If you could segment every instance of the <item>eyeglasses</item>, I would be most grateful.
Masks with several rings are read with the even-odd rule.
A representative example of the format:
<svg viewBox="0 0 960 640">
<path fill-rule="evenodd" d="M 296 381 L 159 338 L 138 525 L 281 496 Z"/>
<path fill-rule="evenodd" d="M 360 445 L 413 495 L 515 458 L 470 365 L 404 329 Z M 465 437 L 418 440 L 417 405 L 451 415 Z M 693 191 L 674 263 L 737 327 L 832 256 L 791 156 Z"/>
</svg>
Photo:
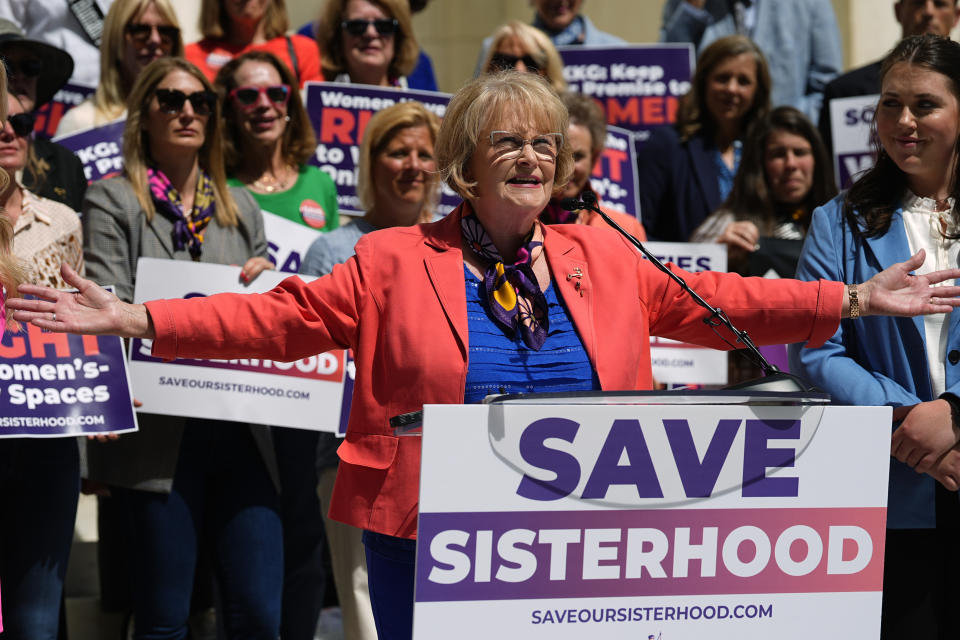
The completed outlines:
<svg viewBox="0 0 960 640">
<path fill-rule="evenodd" d="M 10 124 L 14 132 L 17 137 L 25 137 L 29 135 L 33 132 L 36 120 L 36 115 L 32 113 L 21 113 L 17 114 L 9 115 L 7 120 Z"/>
<path fill-rule="evenodd" d="M 494 53 L 490 61 L 490 67 L 497 70 L 507 70 L 516 68 L 517 62 L 522 61 L 528 71 L 536 73 L 540 70 L 541 64 L 536 61 L 531 55 L 517 56 L 501 53 Z"/>
<path fill-rule="evenodd" d="M 525 139 L 514 132 L 502 131 L 492 131 L 489 136 L 491 146 L 495 153 L 502 158 L 509 159 L 520 156 L 525 145 L 529 143 L 535 153 L 540 159 L 549 160 L 555 160 L 563 143 L 563 135 L 559 133 L 549 133 L 537 135 L 531 139 Z"/>
<path fill-rule="evenodd" d="M 163 47 L 172 50 L 175 43 L 179 42 L 180 38 L 180 29 L 170 25 L 153 25 L 141 23 L 130 23 L 125 28 L 125 30 L 137 44 L 142 46 L 148 42 L 155 28 L 158 34 Z"/>
<path fill-rule="evenodd" d="M 5 58 L 3 61 L 8 76 L 16 76 L 21 75 L 25 77 L 34 78 L 39 76 L 42 71 L 43 67 L 42 61 L 37 58 L 26 58 L 18 60 L 10 60 Z"/>
<path fill-rule="evenodd" d="M 248 108 L 253 108 L 257 105 L 260 95 L 265 94 L 269 102 L 278 107 L 286 106 L 290 93 L 290 87 L 284 83 L 280 85 L 255 87 L 257 86 L 246 86 L 238 87 L 229 92 L 229 96 L 237 102 L 241 107 Z"/>
<path fill-rule="evenodd" d="M 391 36 L 395 34 L 399 27 L 398 19 L 377 19 L 373 20 L 355 19 L 341 21 L 341 28 L 353 36 L 358 37 L 366 33 L 371 24 L 380 36 Z"/>
<path fill-rule="evenodd" d="M 190 102 L 195 115 L 200 116 L 209 116 L 214 110 L 217 100 L 217 95 L 213 92 L 205 90 L 197 91 L 188 95 L 177 89 L 156 89 L 156 96 L 161 112 L 172 115 L 181 113 L 186 101 Z"/>
</svg>

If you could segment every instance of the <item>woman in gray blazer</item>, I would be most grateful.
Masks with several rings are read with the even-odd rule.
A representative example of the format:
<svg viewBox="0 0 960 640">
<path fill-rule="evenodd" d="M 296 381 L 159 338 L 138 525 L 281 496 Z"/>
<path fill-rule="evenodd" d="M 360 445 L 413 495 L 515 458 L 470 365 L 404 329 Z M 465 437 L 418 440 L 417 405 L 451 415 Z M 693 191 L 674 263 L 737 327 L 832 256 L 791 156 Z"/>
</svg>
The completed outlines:
<svg viewBox="0 0 960 640">
<path fill-rule="evenodd" d="M 279 632 L 282 556 L 275 460 L 268 429 L 226 422 L 140 413 L 138 432 L 113 441 L 90 443 L 89 478 L 110 485 L 128 508 L 133 528 L 130 546 L 136 637 L 152 636 L 159 628 L 186 638 L 195 566 L 202 542 L 210 542 L 222 598 L 222 617 L 229 637 L 276 638 Z M 138 258 L 147 257 L 241 265 L 237 275 L 249 282 L 270 265 L 260 210 L 248 192 L 227 188 L 219 129 L 220 106 L 209 82 L 195 66 L 181 59 L 161 58 L 143 70 L 131 92 L 124 138 L 125 175 L 93 184 L 88 191 L 83 209 L 87 276 L 100 283 L 114 285 L 119 298 L 133 299 Z"/>
</svg>

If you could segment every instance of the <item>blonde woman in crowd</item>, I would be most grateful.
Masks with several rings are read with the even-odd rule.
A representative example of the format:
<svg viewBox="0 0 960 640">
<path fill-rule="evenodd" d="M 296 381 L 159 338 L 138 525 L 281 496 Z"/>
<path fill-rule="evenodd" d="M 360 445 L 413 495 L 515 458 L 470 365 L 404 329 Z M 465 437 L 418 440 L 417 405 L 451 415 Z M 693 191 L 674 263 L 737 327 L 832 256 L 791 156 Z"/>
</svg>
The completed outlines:
<svg viewBox="0 0 960 640">
<path fill-rule="evenodd" d="M 407 88 L 406 76 L 416 67 L 420 48 L 414 36 L 408 0 L 328 0 L 317 23 L 317 44 L 321 53 L 324 78 L 329 81 Z"/>
<path fill-rule="evenodd" d="M 100 82 L 93 96 L 66 112 L 59 123 L 56 135 L 60 136 L 107 123 L 125 116 L 127 99 L 140 72 L 152 61 L 164 56 L 183 57 L 184 49 L 176 13 L 169 0 L 114 0 L 105 18 L 100 53 Z"/>
<path fill-rule="evenodd" d="M 566 90 L 567 85 L 563 75 L 563 62 L 553 43 L 541 30 L 519 21 L 513 20 L 499 27 L 491 37 L 491 45 L 480 68 L 485 73 L 493 73 L 511 69 L 538 74 L 546 79 L 553 89 L 559 93 Z"/>
</svg>

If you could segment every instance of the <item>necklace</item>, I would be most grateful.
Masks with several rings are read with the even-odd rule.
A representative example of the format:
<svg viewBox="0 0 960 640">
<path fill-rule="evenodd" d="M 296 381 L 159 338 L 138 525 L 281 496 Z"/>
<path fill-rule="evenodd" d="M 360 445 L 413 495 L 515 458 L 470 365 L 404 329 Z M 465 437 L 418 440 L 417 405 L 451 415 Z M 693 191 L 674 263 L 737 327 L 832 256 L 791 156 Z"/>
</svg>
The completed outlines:
<svg viewBox="0 0 960 640">
<path fill-rule="evenodd" d="M 252 186 L 255 190 L 261 191 L 267 193 L 272 193 L 285 190 L 288 187 L 290 166 L 285 166 L 283 170 L 284 177 L 270 176 L 270 181 L 266 180 L 268 174 L 264 174 L 259 178 L 253 181 Z"/>
</svg>

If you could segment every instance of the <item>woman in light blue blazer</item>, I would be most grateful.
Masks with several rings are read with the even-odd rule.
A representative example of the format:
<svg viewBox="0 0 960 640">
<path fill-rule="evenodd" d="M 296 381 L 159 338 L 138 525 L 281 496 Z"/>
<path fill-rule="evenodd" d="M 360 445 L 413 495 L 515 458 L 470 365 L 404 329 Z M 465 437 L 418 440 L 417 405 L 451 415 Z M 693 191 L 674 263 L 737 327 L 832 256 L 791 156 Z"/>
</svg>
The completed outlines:
<svg viewBox="0 0 960 640">
<path fill-rule="evenodd" d="M 835 402 L 854 405 L 886 405 L 894 407 L 882 624 L 882 638 L 956 638 L 955 611 L 960 595 L 955 576 L 960 575 L 960 508 L 957 497 L 960 428 L 960 310 L 939 319 L 871 318 L 844 320 L 832 339 L 815 350 L 791 346 L 791 364 L 795 371 L 831 394 Z M 878 163 L 849 190 L 815 211 L 798 267 L 798 278 L 860 281 L 919 251 L 925 251 L 925 262 L 916 274 L 957 264 L 960 251 L 960 169 L 958 163 L 960 132 L 960 44 L 934 35 L 906 38 L 887 56 L 882 68 L 882 88 L 874 125 L 878 142 Z"/>
</svg>

